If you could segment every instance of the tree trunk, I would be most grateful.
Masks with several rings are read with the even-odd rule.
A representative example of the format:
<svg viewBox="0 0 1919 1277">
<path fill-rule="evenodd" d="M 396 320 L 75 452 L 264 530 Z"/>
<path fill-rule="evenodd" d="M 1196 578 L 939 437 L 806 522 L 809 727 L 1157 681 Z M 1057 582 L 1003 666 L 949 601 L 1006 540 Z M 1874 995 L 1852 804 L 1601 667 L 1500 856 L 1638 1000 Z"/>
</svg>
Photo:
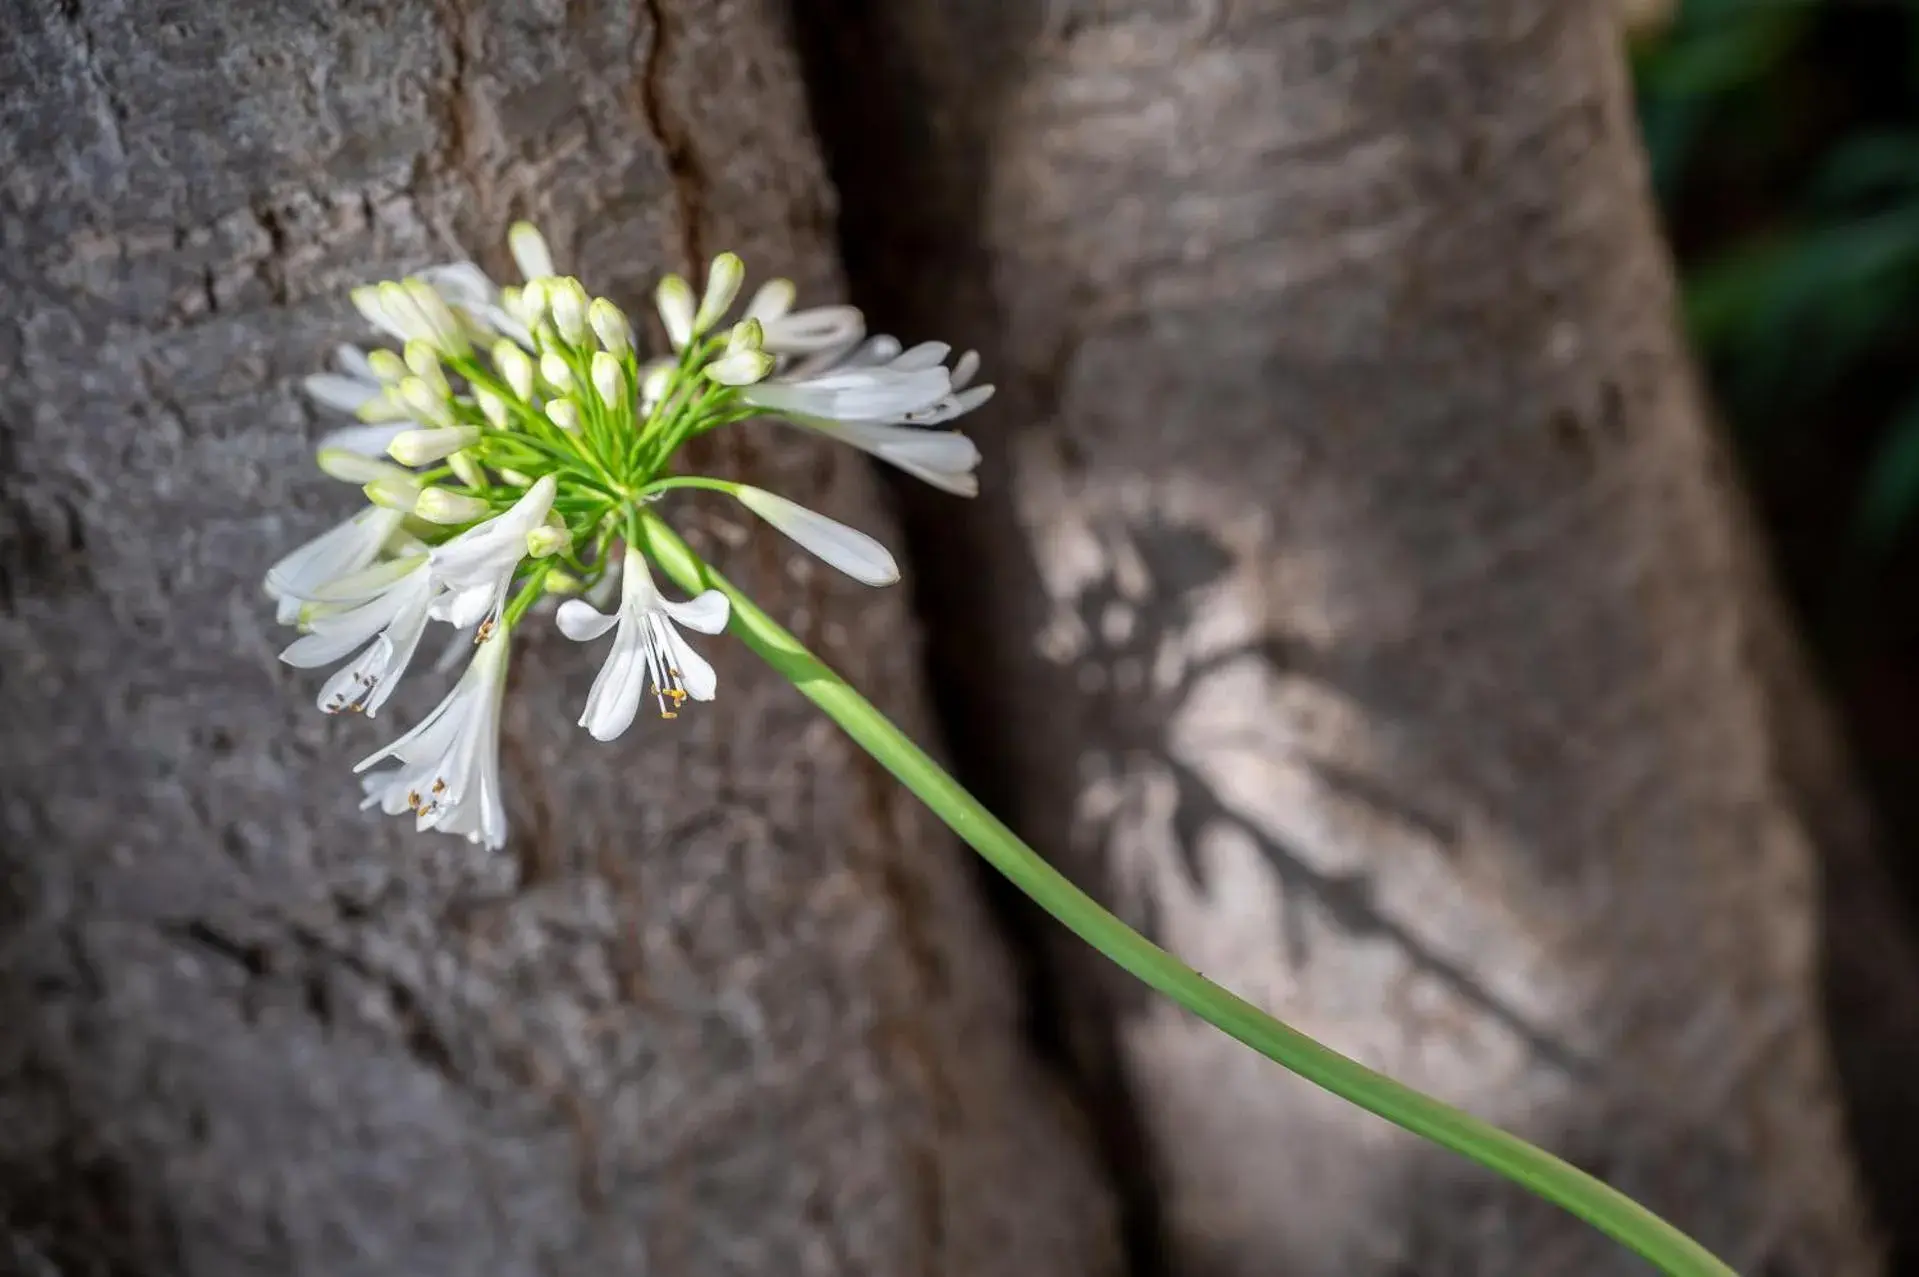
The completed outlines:
<svg viewBox="0 0 1919 1277">
<path fill-rule="evenodd" d="M 0 705 L 4 848 L 0 853 L 0 1269 L 25 1274 L 425 1274 L 1114 1272 L 1115 1234 L 1076 1119 L 1021 1052 L 1015 1003 L 956 846 L 892 783 L 737 646 L 716 644 L 723 695 L 710 709 L 600 747 L 574 726 L 594 664 L 538 623 L 517 639 L 504 747 L 516 834 L 501 856 L 361 816 L 348 766 L 437 696 L 422 677 L 377 725 L 315 714 L 316 679 L 283 667 L 260 573 L 351 504 L 308 458 L 321 422 L 294 389 L 354 327 L 346 286 L 473 250 L 491 266 L 512 216 L 542 221 L 563 263 L 636 309 L 653 277 L 724 247 L 830 293 L 830 205 L 789 55 L 755 3 L 443 3 L 142 5 L 11 1 L 0 24 L 0 132 L 11 144 L 0 194 L 0 446 Z M 899 599 L 815 575 L 767 537 L 733 549 L 713 506 L 677 509 L 749 590 L 894 711 L 918 722 L 914 646 Z M 863 467 L 791 432 L 755 427 L 708 458 L 885 535 Z"/>
<path fill-rule="evenodd" d="M 855 294 L 892 323 L 980 344 L 1003 389 L 986 424 L 986 496 L 968 514 L 909 498 L 935 662 L 960 757 L 1032 838 L 1177 952 L 1311 1034 L 1564 1153 L 1694 1232 L 1744 1272 L 1873 1272 L 1816 993 L 1816 889 L 1807 813 L 1787 779 L 1753 646 L 1773 607 L 1752 586 L 1750 534 L 1671 325 L 1672 280 L 1649 207 L 1612 14 L 1602 3 L 1086 0 L 1048 6 L 840 0 L 812 50 Z M 1140 1118 L 1136 1220 L 1182 1274 L 1639 1272 L 1635 1261 L 1573 1220 L 1312 1090 L 1195 1021 L 1115 983 L 1093 1011 L 1077 993 L 1100 968 L 1069 945 L 1058 962 L 1080 1055 L 1096 1073 L 1106 1044 Z"/>
</svg>

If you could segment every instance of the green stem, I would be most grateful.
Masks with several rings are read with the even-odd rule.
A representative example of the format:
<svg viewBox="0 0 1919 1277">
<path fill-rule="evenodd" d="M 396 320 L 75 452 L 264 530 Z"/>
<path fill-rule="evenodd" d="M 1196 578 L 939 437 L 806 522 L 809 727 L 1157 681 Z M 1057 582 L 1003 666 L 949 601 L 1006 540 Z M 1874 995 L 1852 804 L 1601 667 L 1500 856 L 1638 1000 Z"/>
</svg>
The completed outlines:
<svg viewBox="0 0 1919 1277">
<path fill-rule="evenodd" d="M 1044 861 L 855 690 L 703 561 L 654 514 L 642 513 L 641 532 L 646 550 L 681 587 L 691 592 L 717 588 L 731 600 L 733 632 L 826 713 L 979 853 L 1039 905 L 1115 963 L 1190 1011 L 1307 1080 L 1405 1129 L 1478 1162 L 1586 1221 L 1675 1277 L 1733 1277 L 1733 1271 L 1700 1245 L 1634 1201 L 1577 1168 L 1478 1118 L 1417 1092 L 1324 1046 L 1200 975 L 1130 928 Z"/>
</svg>

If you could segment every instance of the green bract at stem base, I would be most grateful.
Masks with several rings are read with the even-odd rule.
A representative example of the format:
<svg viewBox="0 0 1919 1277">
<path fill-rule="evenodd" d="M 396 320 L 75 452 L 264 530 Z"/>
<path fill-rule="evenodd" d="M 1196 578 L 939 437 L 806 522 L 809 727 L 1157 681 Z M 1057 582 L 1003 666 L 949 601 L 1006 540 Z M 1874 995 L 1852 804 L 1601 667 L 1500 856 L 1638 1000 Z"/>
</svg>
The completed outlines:
<svg viewBox="0 0 1919 1277">
<path fill-rule="evenodd" d="M 731 631 L 827 714 L 973 848 L 1041 907 L 1133 976 L 1242 1042 L 1323 1089 L 1500 1174 L 1579 1217 L 1675 1277 L 1734 1277 L 1733 1270 L 1696 1242 L 1633 1200 L 1566 1162 L 1480 1119 L 1413 1090 L 1324 1046 L 1200 975 L 1122 922 L 1047 863 L 853 688 L 702 560 L 664 522 L 647 512 L 639 525 L 643 548 L 679 586 L 691 593 L 717 588 L 731 600 Z"/>
</svg>

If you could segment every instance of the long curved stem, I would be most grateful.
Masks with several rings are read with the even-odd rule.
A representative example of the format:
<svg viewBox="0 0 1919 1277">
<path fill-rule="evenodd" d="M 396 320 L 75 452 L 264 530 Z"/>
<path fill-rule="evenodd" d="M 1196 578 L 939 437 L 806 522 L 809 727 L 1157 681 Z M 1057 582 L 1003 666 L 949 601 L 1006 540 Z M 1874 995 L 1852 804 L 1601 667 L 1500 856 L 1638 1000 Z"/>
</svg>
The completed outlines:
<svg viewBox="0 0 1919 1277">
<path fill-rule="evenodd" d="M 1411 1089 L 1320 1044 L 1195 972 L 1123 923 L 1044 861 L 862 696 L 697 556 L 660 519 L 644 513 L 640 532 L 647 552 L 686 590 L 718 589 L 731 600 L 733 632 L 845 730 L 971 846 L 1040 906 L 1134 977 L 1301 1077 L 1422 1137 L 1467 1157 L 1571 1212 L 1675 1277 L 1733 1277 L 1733 1271 L 1696 1242 L 1633 1200 L 1562 1160 L 1482 1120 Z"/>
</svg>

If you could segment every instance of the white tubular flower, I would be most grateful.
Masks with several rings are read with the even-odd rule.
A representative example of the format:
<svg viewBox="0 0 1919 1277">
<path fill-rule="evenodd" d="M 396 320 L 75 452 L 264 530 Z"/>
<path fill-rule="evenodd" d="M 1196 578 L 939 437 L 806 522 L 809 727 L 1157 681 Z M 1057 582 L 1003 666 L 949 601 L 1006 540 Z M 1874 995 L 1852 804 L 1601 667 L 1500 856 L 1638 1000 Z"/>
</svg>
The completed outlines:
<svg viewBox="0 0 1919 1277">
<path fill-rule="evenodd" d="M 266 572 L 265 592 L 277 601 L 276 619 L 281 625 L 293 624 L 298 618 L 304 600 L 312 599 L 326 586 L 371 564 L 392 534 L 398 530 L 404 517 L 402 512 L 370 506 L 280 559 Z"/>
<path fill-rule="evenodd" d="M 617 625 L 614 643 L 591 689 L 580 722 L 597 740 L 610 741 L 624 733 L 632 723 L 649 680 L 662 718 L 673 719 L 686 699 L 712 701 L 718 678 L 709 663 L 697 654 L 678 632 L 677 625 L 710 635 L 724 630 L 730 612 L 727 598 L 717 590 L 709 590 L 685 602 L 672 602 L 659 593 L 641 554 L 629 546 L 623 560 L 621 599 L 616 615 L 607 615 L 579 598 L 561 603 L 555 622 L 568 638 L 582 642 L 595 640 Z"/>
<path fill-rule="evenodd" d="M 959 432 L 928 429 L 971 411 L 992 396 L 993 386 L 970 386 L 980 364 L 976 353 L 967 351 L 948 373 L 942 364 L 950 348 L 942 343 L 926 343 L 903 352 L 894 338 L 877 335 L 831 361 L 782 373 L 774 381 L 747 391 L 744 397 L 765 407 L 769 397 L 775 402 L 804 403 L 798 398 L 825 384 L 838 396 L 834 411 L 807 410 L 804 406 L 775 409 L 782 418 L 854 446 L 942 490 L 968 497 L 977 495 L 979 451 L 971 440 Z M 862 394 L 862 377 L 888 378 L 900 391 L 891 403 L 881 404 L 879 392 Z M 935 378 L 945 377 L 946 387 L 935 394 Z"/>
<path fill-rule="evenodd" d="M 794 417 L 796 423 L 857 448 L 933 486 L 958 496 L 977 497 L 980 486 L 975 472 L 982 458 L 971 438 L 956 431 L 933 430 L 873 422 L 837 422 L 814 418 Z"/>
<path fill-rule="evenodd" d="M 363 350 L 350 344 L 342 344 L 335 348 L 335 361 L 341 372 L 311 374 L 303 380 L 303 388 L 311 399 L 329 409 L 356 416 L 367 422 L 397 421 L 404 418 L 405 411 L 386 394 L 386 385 Z"/>
<path fill-rule="evenodd" d="M 388 698 L 411 661 L 424 629 L 438 586 L 423 556 L 368 567 L 314 591 L 318 603 L 306 634 L 282 652 L 279 659 L 298 668 L 312 668 L 338 661 L 365 644 L 359 656 L 328 679 L 318 697 L 319 707 L 328 714 L 357 709 L 373 717 Z"/>
<path fill-rule="evenodd" d="M 872 365 L 848 361 L 820 369 L 799 368 L 742 390 L 743 400 L 776 415 L 802 416 L 841 421 L 904 422 L 939 405 L 951 392 L 951 376 L 941 362 L 946 347 L 934 342 Z M 939 353 L 929 359 L 932 349 Z"/>
<path fill-rule="evenodd" d="M 899 580 L 899 568 L 890 553 L 870 536 L 768 491 L 740 484 L 732 492 L 742 504 L 792 540 L 833 567 L 864 584 L 877 587 L 891 584 Z"/>
<path fill-rule="evenodd" d="M 432 551 L 427 564 L 436 581 L 445 585 L 447 594 L 433 603 L 431 615 L 461 628 L 478 624 L 481 639 L 488 637 L 519 565 L 527 553 L 526 535 L 544 523 L 558 489 L 552 474 L 538 479 L 513 507 L 453 538 Z"/>
<path fill-rule="evenodd" d="M 792 312 L 797 290 L 790 280 L 774 279 L 762 285 L 748 303 L 744 317 L 759 320 L 764 332 L 763 348 L 773 355 L 812 355 L 823 351 L 851 349 L 864 334 L 864 317 L 856 307 L 846 305 L 826 306 Z"/>
<path fill-rule="evenodd" d="M 391 758 L 399 765 L 363 777 L 364 807 L 377 806 L 389 816 L 412 810 L 418 830 L 437 829 L 496 850 L 505 844 L 507 829 L 499 770 L 499 729 L 508 653 L 507 636 L 499 633 L 480 641 L 476 654 L 456 686 L 421 723 L 394 742 L 357 763 L 357 773 Z"/>
</svg>

